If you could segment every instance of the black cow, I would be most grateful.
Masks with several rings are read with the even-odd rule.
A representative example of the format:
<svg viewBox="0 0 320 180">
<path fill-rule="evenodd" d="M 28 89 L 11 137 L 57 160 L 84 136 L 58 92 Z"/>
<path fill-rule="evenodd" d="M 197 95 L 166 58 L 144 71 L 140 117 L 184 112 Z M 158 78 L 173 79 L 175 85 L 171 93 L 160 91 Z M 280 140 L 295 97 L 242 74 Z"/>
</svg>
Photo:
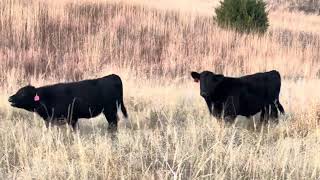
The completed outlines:
<svg viewBox="0 0 320 180">
<path fill-rule="evenodd" d="M 233 122 L 236 116 L 239 115 L 249 117 L 261 111 L 261 120 L 265 119 L 266 113 L 269 114 L 268 107 L 271 106 L 271 113 L 274 117 L 278 117 L 277 113 L 278 108 L 281 113 L 285 112 L 279 101 L 279 96 L 281 85 L 281 78 L 279 72 L 273 71 L 262 73 L 258 73 L 241 77 L 239 78 L 226 77 L 220 74 L 215 74 L 208 71 L 201 72 L 203 73 L 192 72 L 191 75 L 196 82 L 200 81 L 200 94 L 205 100 L 210 112 L 214 116 L 219 118 L 222 116 L 226 119 L 224 120 Z"/>
<path fill-rule="evenodd" d="M 76 130 L 76 125 L 79 118 L 89 118 L 94 117 L 102 113 L 104 114 L 109 124 L 109 130 L 116 130 L 118 120 L 117 111 L 119 107 L 126 118 L 128 117 L 127 112 L 123 102 L 123 91 L 122 82 L 119 76 L 114 74 L 100 78 L 68 83 L 62 83 L 36 88 L 30 85 L 20 88 L 17 93 L 9 98 L 9 101 L 13 107 L 21 108 L 29 111 L 38 113 L 45 121 L 48 128 L 49 123 L 56 121 L 60 119 L 64 119 Z"/>
</svg>

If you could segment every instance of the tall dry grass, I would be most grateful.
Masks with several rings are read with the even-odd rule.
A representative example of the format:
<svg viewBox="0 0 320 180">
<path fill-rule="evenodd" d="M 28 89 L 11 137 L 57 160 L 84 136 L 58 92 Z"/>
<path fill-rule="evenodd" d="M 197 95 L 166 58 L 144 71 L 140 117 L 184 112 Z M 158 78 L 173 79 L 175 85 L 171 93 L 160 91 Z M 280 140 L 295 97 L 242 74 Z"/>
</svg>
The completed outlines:
<svg viewBox="0 0 320 180">
<path fill-rule="evenodd" d="M 271 8 L 269 30 L 264 36 L 248 35 L 240 35 L 231 31 L 220 29 L 213 20 L 211 12 L 217 1 L 176 1 L 172 4 L 168 1 L 123 1 L 81 0 L 77 1 L 61 0 L 50 2 L 38 0 L 1 0 L 0 5 L 0 137 L 0 179 L 7 179 L 203 179 L 320 179 L 320 153 L 319 110 L 320 98 L 318 94 L 320 70 L 319 62 L 320 36 L 320 17 L 314 14 L 307 14 Z M 38 86 L 63 81 L 72 81 L 103 76 L 112 73 L 118 73 L 124 81 L 125 103 L 130 114 L 129 122 L 120 120 L 119 132 L 114 140 L 106 131 L 107 122 L 102 115 L 92 120 L 80 120 L 80 134 L 75 134 L 66 127 L 46 129 L 38 116 L 21 110 L 11 108 L 7 102 L 8 95 L 13 93 L 20 87 L 29 83 Z M 276 68 L 282 74 L 283 82 L 280 99 L 287 112 L 278 125 L 272 124 L 266 127 L 257 126 L 250 120 L 240 117 L 237 124 L 230 126 L 218 122 L 209 116 L 205 104 L 199 95 L 199 86 L 191 82 L 189 75 L 191 70 L 208 70 L 232 76 L 237 76 Z M 268 1 L 276 4 L 282 1 Z"/>
</svg>

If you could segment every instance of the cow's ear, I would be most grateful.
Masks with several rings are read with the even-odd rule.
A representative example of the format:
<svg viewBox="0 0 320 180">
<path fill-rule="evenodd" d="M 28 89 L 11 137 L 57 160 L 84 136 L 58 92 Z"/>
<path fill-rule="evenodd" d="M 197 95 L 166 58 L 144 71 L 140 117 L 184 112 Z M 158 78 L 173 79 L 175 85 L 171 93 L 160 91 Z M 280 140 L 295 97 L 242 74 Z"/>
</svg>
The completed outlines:
<svg viewBox="0 0 320 180">
<path fill-rule="evenodd" d="M 191 72 L 191 75 L 195 82 L 199 82 L 200 78 L 200 74 L 197 72 Z"/>
</svg>

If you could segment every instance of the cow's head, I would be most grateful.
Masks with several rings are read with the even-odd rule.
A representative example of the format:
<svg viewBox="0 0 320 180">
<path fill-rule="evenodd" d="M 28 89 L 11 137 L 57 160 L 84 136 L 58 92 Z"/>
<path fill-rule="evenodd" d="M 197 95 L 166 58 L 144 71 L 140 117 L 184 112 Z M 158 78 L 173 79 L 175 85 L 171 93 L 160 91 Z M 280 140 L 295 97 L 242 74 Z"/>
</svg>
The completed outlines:
<svg viewBox="0 0 320 180">
<path fill-rule="evenodd" d="M 23 87 L 17 91 L 17 93 L 9 97 L 8 101 L 11 103 L 11 106 L 24 109 L 29 111 L 33 111 L 36 107 L 40 100 L 40 97 L 37 95 L 36 88 L 30 85 Z"/>
<path fill-rule="evenodd" d="M 215 74 L 209 71 L 204 71 L 200 73 L 196 72 L 191 72 L 191 75 L 195 82 L 200 82 L 200 95 L 205 98 L 209 97 L 212 93 L 213 94 L 215 87 L 223 80 L 224 76 L 219 74 Z"/>
</svg>

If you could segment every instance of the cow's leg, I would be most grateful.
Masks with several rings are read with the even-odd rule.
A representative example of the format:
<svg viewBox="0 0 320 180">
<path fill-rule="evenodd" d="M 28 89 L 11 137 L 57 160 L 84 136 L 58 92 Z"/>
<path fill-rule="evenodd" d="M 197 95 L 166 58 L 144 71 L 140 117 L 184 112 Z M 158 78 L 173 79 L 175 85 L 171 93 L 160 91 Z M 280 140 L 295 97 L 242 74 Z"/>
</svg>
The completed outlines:
<svg viewBox="0 0 320 180">
<path fill-rule="evenodd" d="M 223 116 L 225 121 L 229 123 L 233 123 L 234 122 L 237 115 L 238 109 L 239 109 L 238 105 L 237 101 L 238 102 L 236 98 L 234 97 L 228 97 L 228 98 L 225 104 L 224 105 L 224 109 L 223 107 L 224 113 L 224 115 Z"/>
<path fill-rule="evenodd" d="M 262 108 L 261 117 L 261 122 L 267 123 L 270 117 L 270 105 L 268 105 L 270 104 L 266 105 Z"/>
<path fill-rule="evenodd" d="M 210 99 L 209 98 L 205 98 L 206 103 L 209 111 L 210 115 L 213 115 L 213 105 Z"/>
<path fill-rule="evenodd" d="M 71 126 L 75 133 L 78 129 L 78 121 L 80 116 L 81 118 L 81 113 L 89 113 L 90 109 L 89 105 L 82 100 L 83 99 L 78 98 L 74 98 L 72 102 L 69 106 L 68 110 L 68 114 L 67 121 Z"/>
<path fill-rule="evenodd" d="M 76 132 L 78 128 L 77 123 L 78 121 L 78 117 L 76 116 L 74 115 L 76 114 L 70 113 L 66 119 L 66 120 L 69 125 L 71 125 L 72 128 L 74 132 Z"/>
<path fill-rule="evenodd" d="M 218 103 L 216 104 L 214 104 L 213 108 L 214 107 L 212 111 L 212 115 L 218 119 L 221 119 L 222 118 L 221 115 L 222 117 L 223 105 Z"/>
<path fill-rule="evenodd" d="M 234 123 L 235 119 L 236 119 L 236 115 L 228 115 L 224 116 L 225 123 L 226 122 L 231 124 Z"/>
<path fill-rule="evenodd" d="M 111 132 L 116 132 L 117 130 L 118 119 L 117 110 L 118 109 L 114 108 L 110 110 L 109 111 L 105 110 L 103 111 L 105 112 L 103 112 L 109 124 L 108 127 L 108 131 Z"/>
<path fill-rule="evenodd" d="M 72 118 L 71 123 L 70 122 L 72 129 L 76 132 L 78 130 L 78 126 L 77 121 L 78 123 L 78 118 Z"/>
<path fill-rule="evenodd" d="M 270 116 L 273 118 L 278 118 L 278 110 L 275 104 L 271 104 L 271 109 Z"/>
<path fill-rule="evenodd" d="M 118 121 L 118 116 L 115 114 L 110 115 L 112 114 L 108 115 L 107 114 L 107 119 L 109 124 L 108 129 L 110 132 L 115 132 L 117 131 Z"/>
<path fill-rule="evenodd" d="M 118 128 L 117 130 L 118 118 L 117 114 L 117 110 L 116 107 L 114 111 L 114 109 L 108 111 L 104 110 L 104 112 L 103 112 L 109 124 L 108 127 L 108 132 L 111 138 L 113 145 L 116 145 L 118 141 L 117 134 Z"/>
<path fill-rule="evenodd" d="M 272 102 L 271 107 L 270 116 L 273 121 L 277 121 L 278 119 L 278 110 L 275 104 L 273 103 Z"/>
<path fill-rule="evenodd" d="M 266 113 L 265 107 L 263 107 L 261 111 L 260 117 L 260 121 L 261 123 L 265 121 L 265 117 Z"/>
<path fill-rule="evenodd" d="M 45 120 L 45 125 L 47 129 L 48 129 L 54 125 L 53 122 L 54 121 L 53 117 L 51 117 L 46 119 Z"/>
<path fill-rule="evenodd" d="M 45 120 L 45 125 L 48 130 L 50 126 L 50 120 Z"/>
</svg>

